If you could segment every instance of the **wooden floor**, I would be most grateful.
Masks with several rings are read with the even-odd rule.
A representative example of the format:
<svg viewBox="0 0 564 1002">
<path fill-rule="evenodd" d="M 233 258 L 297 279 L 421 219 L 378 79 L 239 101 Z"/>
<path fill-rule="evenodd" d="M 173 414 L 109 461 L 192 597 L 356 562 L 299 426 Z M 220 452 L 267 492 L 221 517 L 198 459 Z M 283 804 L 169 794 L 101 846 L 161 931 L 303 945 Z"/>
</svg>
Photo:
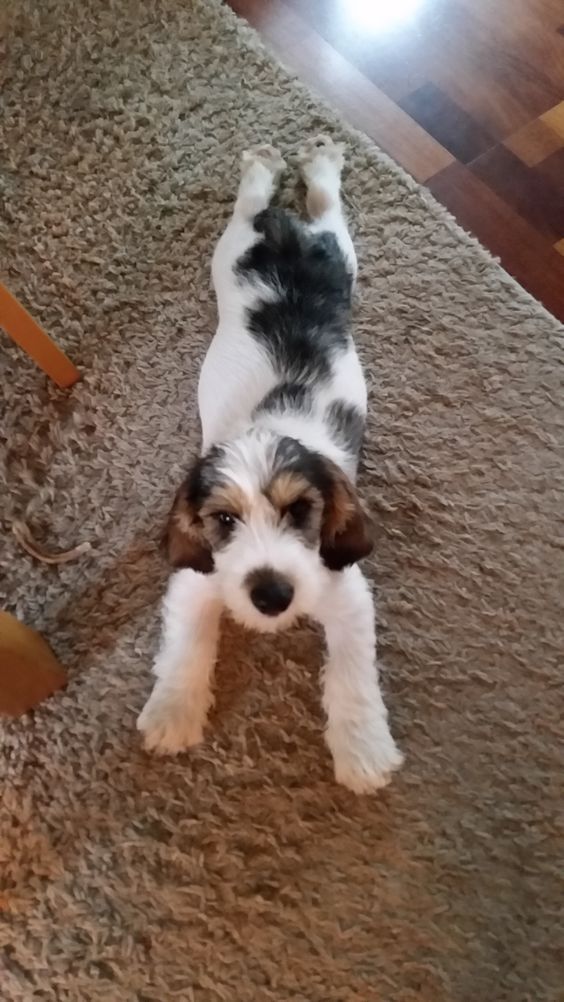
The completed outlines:
<svg viewBox="0 0 564 1002">
<path fill-rule="evenodd" d="M 564 321 L 564 0 L 227 0 L 234 11 L 250 22 L 280 59 L 423 184 L 455 215 L 463 227 L 475 234 L 515 278 L 560 319 Z"/>
</svg>

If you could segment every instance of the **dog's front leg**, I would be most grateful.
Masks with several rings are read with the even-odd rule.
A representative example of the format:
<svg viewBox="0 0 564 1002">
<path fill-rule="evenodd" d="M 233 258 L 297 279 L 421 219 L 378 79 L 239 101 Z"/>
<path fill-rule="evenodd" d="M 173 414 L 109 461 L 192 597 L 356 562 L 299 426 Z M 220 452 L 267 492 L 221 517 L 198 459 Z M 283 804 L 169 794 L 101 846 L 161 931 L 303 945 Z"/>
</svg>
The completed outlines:
<svg viewBox="0 0 564 1002">
<path fill-rule="evenodd" d="M 208 711 L 213 701 L 211 685 L 214 666 L 216 661 L 221 602 L 218 596 L 214 575 L 205 575 L 189 569 L 177 571 L 171 578 L 163 609 L 163 634 L 161 647 L 154 666 L 154 673 L 157 679 L 151 695 L 138 719 L 137 728 L 143 733 L 145 748 L 161 754 L 174 754 L 199 743 L 202 739 Z"/>
<path fill-rule="evenodd" d="M 332 575 L 328 591 L 324 592 L 322 609 L 318 617 L 325 630 L 328 649 L 328 660 L 324 670 L 324 685 L 323 702 L 327 717 L 326 740 L 333 756 L 336 780 L 357 793 L 370 793 L 388 784 L 393 771 L 402 764 L 402 756 L 395 744 L 388 727 L 387 714 L 379 686 L 376 662 L 374 613 L 372 597 L 367 583 L 358 567 L 354 566 Z"/>
</svg>

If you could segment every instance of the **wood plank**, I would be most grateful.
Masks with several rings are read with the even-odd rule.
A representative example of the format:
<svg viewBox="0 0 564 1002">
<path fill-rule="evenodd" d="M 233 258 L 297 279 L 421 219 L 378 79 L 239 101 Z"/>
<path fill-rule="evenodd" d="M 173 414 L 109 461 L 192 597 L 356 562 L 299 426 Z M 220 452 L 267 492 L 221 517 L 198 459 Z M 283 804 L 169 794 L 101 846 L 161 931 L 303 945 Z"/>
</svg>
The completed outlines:
<svg viewBox="0 0 564 1002">
<path fill-rule="evenodd" d="M 556 185 L 561 191 L 564 186 L 564 148 L 555 152 L 536 166 L 537 173 L 550 185 Z"/>
<path fill-rule="evenodd" d="M 509 205 L 541 233 L 545 234 L 551 243 L 564 234 L 564 177 L 559 183 L 549 179 L 540 172 L 526 166 L 511 151 L 500 145 L 490 150 L 470 164 L 472 172 L 479 177 Z"/>
<path fill-rule="evenodd" d="M 538 165 L 536 169 L 543 182 L 548 188 L 555 187 L 561 192 L 564 188 L 564 148 L 553 154 Z M 554 245 L 559 253 L 564 253 L 564 251 L 559 245 L 564 237 L 564 228 L 563 226 L 558 234 L 559 241 Z"/>
<path fill-rule="evenodd" d="M 465 8 L 456 3 L 446 3 L 448 14 L 437 28 L 435 45 L 436 65 L 431 77 L 436 84 L 488 131 L 500 140 L 543 113 L 561 96 L 560 89 L 543 70 L 530 62 L 529 50 L 520 50 L 510 43 L 506 30 L 499 30 L 493 21 L 481 21 L 472 3 Z"/>
<path fill-rule="evenodd" d="M 564 137 L 564 101 L 562 101 L 540 116 L 542 121 L 546 125 L 561 137 Z"/>
<path fill-rule="evenodd" d="M 340 112 L 350 124 L 367 134 L 379 146 L 419 181 L 424 182 L 453 161 L 453 156 L 431 137 L 401 109 L 332 47 L 306 22 L 293 10 L 283 4 L 267 7 L 255 0 L 233 0 L 231 7 L 251 23 L 260 28 L 261 36 L 268 41 L 279 58 Z"/>
<path fill-rule="evenodd" d="M 451 99 L 432 83 L 429 83 L 401 101 L 400 106 L 431 135 L 443 146 L 451 152 L 455 158 L 463 163 L 469 163 L 496 144 L 496 140 Z"/>
<path fill-rule="evenodd" d="M 431 82 L 437 86 L 498 141 L 545 111 L 560 98 L 564 87 L 564 63 L 560 36 L 544 21 L 540 8 L 532 8 L 533 0 L 522 0 L 521 22 L 516 26 L 510 0 L 474 4 L 473 0 L 429 0 L 403 12 L 400 4 L 393 15 L 393 0 L 378 14 L 379 5 L 366 0 L 363 10 L 342 0 L 278 0 L 278 6 L 288 3 L 327 41 L 391 98 L 401 105 L 408 94 Z"/>
<path fill-rule="evenodd" d="M 463 0 L 471 5 L 476 11 L 481 13 L 485 20 L 489 23 L 495 23 L 503 29 L 512 29 L 521 25 L 524 33 L 530 33 L 541 25 L 552 31 L 557 30 L 563 19 L 562 0 L 496 0 L 495 5 L 489 0 Z M 509 22 L 517 22 L 515 25 Z"/>
<path fill-rule="evenodd" d="M 453 163 L 434 178 L 429 181 L 428 186 L 438 200 L 450 210 L 464 228 L 474 234 L 495 256 L 499 257 L 504 268 L 559 319 L 564 321 L 564 259 L 532 226 L 513 211 L 509 206 L 466 167 L 458 163 Z"/>
<path fill-rule="evenodd" d="M 556 151 L 564 146 L 564 137 L 555 132 L 544 120 L 540 118 L 534 120 L 504 140 L 504 145 L 516 155 L 524 163 L 530 167 L 535 166 Z"/>
<path fill-rule="evenodd" d="M 334 48 L 379 88 L 396 102 L 429 81 L 428 55 L 422 30 L 425 7 L 416 8 L 411 12 L 403 14 L 400 6 L 395 14 L 392 3 L 384 5 L 368 2 L 363 5 L 352 5 L 339 0 L 282 0 L 299 14 Z"/>
<path fill-rule="evenodd" d="M 542 0 L 520 0 L 520 16 L 516 18 L 511 9 L 512 0 L 474 4 L 474 0 L 429 0 L 393 19 L 387 9 L 380 18 L 367 0 L 365 13 L 340 0 L 262 0 L 270 18 L 284 6 L 289 6 L 338 52 L 398 104 L 410 93 L 432 81 L 498 141 L 544 112 L 561 97 L 564 86 L 564 61 L 562 39 L 545 16 L 546 2 Z"/>
<path fill-rule="evenodd" d="M 517 76 L 521 86 L 542 86 L 546 92 L 553 92 L 557 98 L 564 92 L 564 46 L 562 38 L 558 35 L 557 28 L 562 19 L 563 9 L 562 0 L 473 0 L 456 0 L 464 5 L 496 46 L 509 54 L 516 68 L 521 67 Z"/>
</svg>

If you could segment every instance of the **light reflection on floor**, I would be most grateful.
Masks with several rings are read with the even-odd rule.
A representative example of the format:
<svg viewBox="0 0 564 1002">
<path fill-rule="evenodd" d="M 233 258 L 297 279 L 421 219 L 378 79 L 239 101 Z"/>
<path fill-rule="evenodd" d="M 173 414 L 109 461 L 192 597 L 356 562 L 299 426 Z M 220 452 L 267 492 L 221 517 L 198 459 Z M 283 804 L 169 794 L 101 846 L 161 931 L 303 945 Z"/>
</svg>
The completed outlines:
<svg viewBox="0 0 564 1002">
<path fill-rule="evenodd" d="M 394 29 L 408 24 L 423 7 L 428 0 L 339 0 L 343 17 L 352 27 L 372 33 Z"/>
</svg>

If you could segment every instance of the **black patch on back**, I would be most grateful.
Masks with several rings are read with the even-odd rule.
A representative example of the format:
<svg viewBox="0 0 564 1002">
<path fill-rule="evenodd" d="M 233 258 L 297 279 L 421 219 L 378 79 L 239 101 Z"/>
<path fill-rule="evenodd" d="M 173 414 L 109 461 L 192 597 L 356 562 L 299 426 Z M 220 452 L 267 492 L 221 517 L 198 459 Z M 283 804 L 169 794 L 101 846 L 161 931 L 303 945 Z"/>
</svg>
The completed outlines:
<svg viewBox="0 0 564 1002">
<path fill-rule="evenodd" d="M 288 382 L 283 382 L 274 387 L 263 399 L 255 410 L 255 415 L 265 412 L 285 412 L 289 411 L 305 413 L 311 409 L 312 403 L 312 393 L 306 386 Z"/>
<path fill-rule="evenodd" d="M 358 457 L 362 444 L 364 429 L 364 416 L 358 408 L 342 400 L 335 400 L 327 409 L 325 416 L 331 436 L 336 443 L 352 455 Z"/>
<path fill-rule="evenodd" d="M 282 209 L 271 207 L 258 214 L 253 221 L 254 229 L 264 236 L 239 259 L 235 270 L 242 280 L 258 279 L 275 290 L 276 297 L 273 302 L 263 302 L 247 312 L 247 328 L 267 350 L 281 379 L 289 383 L 300 383 L 328 378 L 331 367 L 331 360 L 335 353 L 345 350 L 349 344 L 348 325 L 351 307 L 352 277 L 334 234 L 328 232 L 312 234 L 296 219 Z"/>
</svg>

